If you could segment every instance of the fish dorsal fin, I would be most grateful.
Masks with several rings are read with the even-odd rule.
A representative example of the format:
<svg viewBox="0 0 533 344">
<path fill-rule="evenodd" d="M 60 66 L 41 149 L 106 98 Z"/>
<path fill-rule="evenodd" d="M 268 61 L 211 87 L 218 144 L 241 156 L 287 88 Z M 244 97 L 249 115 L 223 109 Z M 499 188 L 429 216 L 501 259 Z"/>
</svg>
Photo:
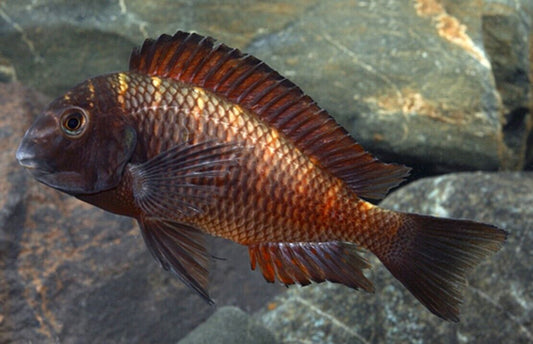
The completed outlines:
<svg viewBox="0 0 533 344">
<path fill-rule="evenodd" d="M 400 165 L 383 163 L 364 150 L 326 111 L 322 109 L 296 85 L 256 58 L 220 43 L 209 37 L 179 31 L 174 36 L 162 35 L 157 40 L 147 39 L 141 47 L 133 50 L 130 59 L 130 71 L 161 77 L 172 78 L 181 82 L 203 88 L 225 98 L 255 114 L 265 123 L 280 132 L 303 153 L 310 157 L 313 161 L 333 175 L 345 181 L 359 196 L 374 199 L 382 199 L 390 188 L 397 186 L 409 172 L 408 168 Z"/>
</svg>

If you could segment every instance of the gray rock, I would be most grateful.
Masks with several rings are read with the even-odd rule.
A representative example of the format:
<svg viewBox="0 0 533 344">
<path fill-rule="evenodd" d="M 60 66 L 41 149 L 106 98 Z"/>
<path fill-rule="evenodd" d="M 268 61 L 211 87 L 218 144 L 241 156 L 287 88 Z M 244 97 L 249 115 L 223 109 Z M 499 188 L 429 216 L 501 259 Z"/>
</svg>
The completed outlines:
<svg viewBox="0 0 533 344">
<path fill-rule="evenodd" d="M 521 6 L 515 1 L 503 1 L 484 1 L 483 14 L 483 26 L 484 46 L 490 60 L 499 93 L 507 111 L 520 108 L 528 107 L 528 95 L 530 87 L 528 75 L 530 71 L 529 60 L 529 33 L 531 29 L 530 18 Z"/>
<path fill-rule="evenodd" d="M 323 284 L 300 288 L 291 288 L 289 292 L 274 299 L 269 307 L 255 314 L 284 343 L 304 342 L 309 343 L 380 343 L 403 342 L 430 343 L 530 343 L 533 339 L 533 288 L 531 284 L 533 253 L 529 248 L 533 247 L 533 206 L 533 173 L 465 173 L 420 180 L 398 190 L 383 201 L 382 206 L 399 210 L 459 218 L 467 218 L 494 224 L 509 231 L 510 235 L 501 251 L 479 265 L 468 277 L 468 288 L 465 295 L 460 324 L 448 323 L 431 314 L 406 291 L 375 258 L 370 258 L 374 268 L 368 275 L 377 288 L 375 294 L 369 295 L 339 285 Z"/>
<path fill-rule="evenodd" d="M 17 78 L 16 75 L 15 69 L 12 63 L 6 59 L 0 56 L 0 82 L 6 82 L 4 83 L 16 81 Z"/>
<path fill-rule="evenodd" d="M 531 97 L 525 90 L 528 85 L 522 72 L 515 78 L 507 78 L 515 66 L 524 70 L 529 41 L 523 37 L 527 26 L 519 10 L 510 13 L 498 9 L 507 7 L 493 5 L 485 7 L 481 1 L 439 1 L 419 0 L 414 2 L 381 0 L 369 1 L 340 0 L 332 2 L 308 1 L 277 1 L 267 4 L 257 1 L 230 0 L 222 4 L 205 1 L 135 0 L 110 2 L 103 1 L 23 0 L 4 3 L 0 9 L 0 48 L 0 54 L 14 65 L 19 79 L 53 96 L 90 76 L 126 68 L 129 52 L 145 38 L 182 29 L 211 35 L 228 44 L 253 53 L 293 80 L 350 130 L 367 147 L 387 160 L 426 166 L 428 173 L 437 170 L 519 168 L 524 165 L 529 125 Z M 489 34 L 495 20 L 503 24 L 498 26 L 497 32 L 511 33 L 512 40 Z M 502 124 L 507 118 L 510 124 L 503 131 Z M 502 1 L 520 6 L 520 1 Z M 515 58 L 517 64 L 505 64 Z"/>
<path fill-rule="evenodd" d="M 21 81 L 40 90 L 48 95 L 55 96 L 90 76 L 125 69 L 132 49 L 141 44 L 147 38 L 153 38 L 165 33 L 172 34 L 178 30 L 194 31 L 210 35 L 236 47 L 245 47 L 257 35 L 268 34 L 284 28 L 296 17 L 303 15 L 307 9 L 315 4 L 316 0 L 275 1 L 267 4 L 254 1 L 229 0 L 222 4 L 204 0 L 192 1 L 157 0 L 148 2 L 144 0 L 110 1 L 55 0 L 23 0 L 3 3 L 0 9 L 0 48 L 0 54 L 12 62 Z"/>
<path fill-rule="evenodd" d="M 178 344 L 210 344 L 214 343 L 221 344 L 246 344 L 250 343 L 259 344 L 275 344 L 277 342 L 273 334 L 240 309 L 235 307 L 222 307 L 216 312 L 206 321 L 192 331 L 183 339 L 178 342 Z"/>
<path fill-rule="evenodd" d="M 514 152 L 516 156 L 526 156 L 527 141 L 531 124 L 531 84 L 529 78 L 530 68 L 529 53 L 530 49 L 529 42 L 529 33 L 531 29 L 531 22 L 529 17 L 522 7 L 519 2 L 497 0 L 495 1 L 485 1 L 483 9 L 483 28 L 484 46 L 491 64 L 497 88 L 504 106 L 505 123 L 503 130 L 507 146 L 518 151 Z M 522 168 L 525 161 L 521 160 L 515 168 Z"/>
<path fill-rule="evenodd" d="M 481 2 L 453 2 L 452 10 L 468 17 L 468 31 L 460 20 L 437 2 L 427 1 L 409 2 L 380 0 L 369 2 L 338 1 L 335 6 L 325 2 L 295 21 L 294 25 L 276 34 L 255 41 L 251 48 L 256 55 L 267 56 L 272 65 L 291 77 L 348 128 L 363 145 L 385 155 L 395 154 L 394 160 L 420 162 L 433 165 L 475 169 L 495 169 L 500 166 L 509 167 L 513 159 L 502 139 L 502 105 L 495 86 L 490 62 L 487 58 L 481 39 Z"/>
</svg>

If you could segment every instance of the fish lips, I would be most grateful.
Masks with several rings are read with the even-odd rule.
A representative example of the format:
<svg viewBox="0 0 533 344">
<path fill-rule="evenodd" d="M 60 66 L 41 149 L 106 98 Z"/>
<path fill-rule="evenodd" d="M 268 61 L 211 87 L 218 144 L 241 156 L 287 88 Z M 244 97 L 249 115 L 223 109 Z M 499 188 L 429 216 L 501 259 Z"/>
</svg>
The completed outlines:
<svg viewBox="0 0 533 344">
<path fill-rule="evenodd" d="M 16 158 L 20 165 L 29 170 L 32 174 L 36 176 L 42 173 L 47 173 L 52 171 L 51 166 L 44 161 L 38 158 L 35 153 L 35 143 L 32 141 L 27 139 L 27 137 L 24 137 L 18 148 L 16 152 Z"/>
<path fill-rule="evenodd" d="M 35 179 L 44 184 L 64 192 L 71 194 L 85 193 L 87 190 L 79 185 L 83 185 L 83 176 L 76 172 L 70 171 L 55 171 L 54 167 L 45 160 L 38 157 L 35 153 L 35 143 L 32 141 L 24 138 L 16 152 L 16 158 L 21 166 L 28 170 Z"/>
</svg>

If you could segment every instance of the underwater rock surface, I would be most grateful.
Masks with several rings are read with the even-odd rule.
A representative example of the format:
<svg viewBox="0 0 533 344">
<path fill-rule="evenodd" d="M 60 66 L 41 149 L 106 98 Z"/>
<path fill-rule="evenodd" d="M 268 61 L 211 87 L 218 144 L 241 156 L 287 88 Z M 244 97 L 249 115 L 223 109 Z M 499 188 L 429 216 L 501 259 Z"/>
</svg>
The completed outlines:
<svg viewBox="0 0 533 344">
<path fill-rule="evenodd" d="M 247 314 L 238 308 L 234 307 L 222 307 L 215 312 L 208 320 L 196 328 L 183 339 L 178 342 L 178 344 L 250 344 L 276 344 L 277 342 L 274 335 Z"/>
<path fill-rule="evenodd" d="M 530 343 L 533 339 L 533 268 L 530 264 L 533 260 L 533 219 L 533 173 L 460 173 L 434 178 L 422 179 L 398 190 L 384 200 L 381 205 L 390 209 L 458 218 L 466 218 L 494 224 L 509 231 L 509 236 L 501 251 L 479 265 L 467 278 L 468 286 L 462 307 L 461 322 L 456 324 L 443 321 L 430 313 L 372 256 L 371 261 L 373 268 L 368 275 L 376 287 L 376 294 L 367 294 L 334 284 L 315 285 L 302 288 L 292 288 L 286 293 L 274 299 L 255 316 L 284 343 L 304 342 L 309 343 L 387 343 L 396 342 L 445 343 Z"/>
<path fill-rule="evenodd" d="M 206 1 L 134 0 L 112 1 L 21 0 L 4 3 L 0 9 L 0 47 L 0 56 L 14 66 L 18 79 L 53 96 L 90 76 L 125 69 L 130 51 L 146 38 L 175 32 L 179 29 L 210 35 L 229 45 L 254 54 L 300 86 L 323 107 L 336 117 L 363 145 L 387 160 L 422 166 L 430 173 L 458 170 L 520 169 L 533 159 L 530 136 L 532 99 L 530 62 L 533 50 L 531 46 L 533 9 L 529 1 L 494 0 L 478 1 L 435 0 L 393 1 L 386 0 L 288 1 L 263 2 L 230 0 L 223 3 Z"/>
</svg>

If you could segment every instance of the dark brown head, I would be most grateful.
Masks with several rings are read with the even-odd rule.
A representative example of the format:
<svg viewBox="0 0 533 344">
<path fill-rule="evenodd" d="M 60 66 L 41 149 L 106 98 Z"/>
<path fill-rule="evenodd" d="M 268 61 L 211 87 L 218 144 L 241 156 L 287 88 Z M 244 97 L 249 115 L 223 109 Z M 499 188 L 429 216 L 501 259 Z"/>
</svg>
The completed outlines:
<svg viewBox="0 0 533 344">
<path fill-rule="evenodd" d="M 136 131 L 127 123 L 127 118 L 123 116 L 109 85 L 108 78 L 104 76 L 83 82 L 61 97 L 52 102 L 27 131 L 17 151 L 16 156 L 20 164 L 29 170 L 37 180 L 49 186 L 74 195 L 100 192 L 115 187 L 119 183 L 125 166 L 130 159 L 136 144 Z"/>
</svg>

